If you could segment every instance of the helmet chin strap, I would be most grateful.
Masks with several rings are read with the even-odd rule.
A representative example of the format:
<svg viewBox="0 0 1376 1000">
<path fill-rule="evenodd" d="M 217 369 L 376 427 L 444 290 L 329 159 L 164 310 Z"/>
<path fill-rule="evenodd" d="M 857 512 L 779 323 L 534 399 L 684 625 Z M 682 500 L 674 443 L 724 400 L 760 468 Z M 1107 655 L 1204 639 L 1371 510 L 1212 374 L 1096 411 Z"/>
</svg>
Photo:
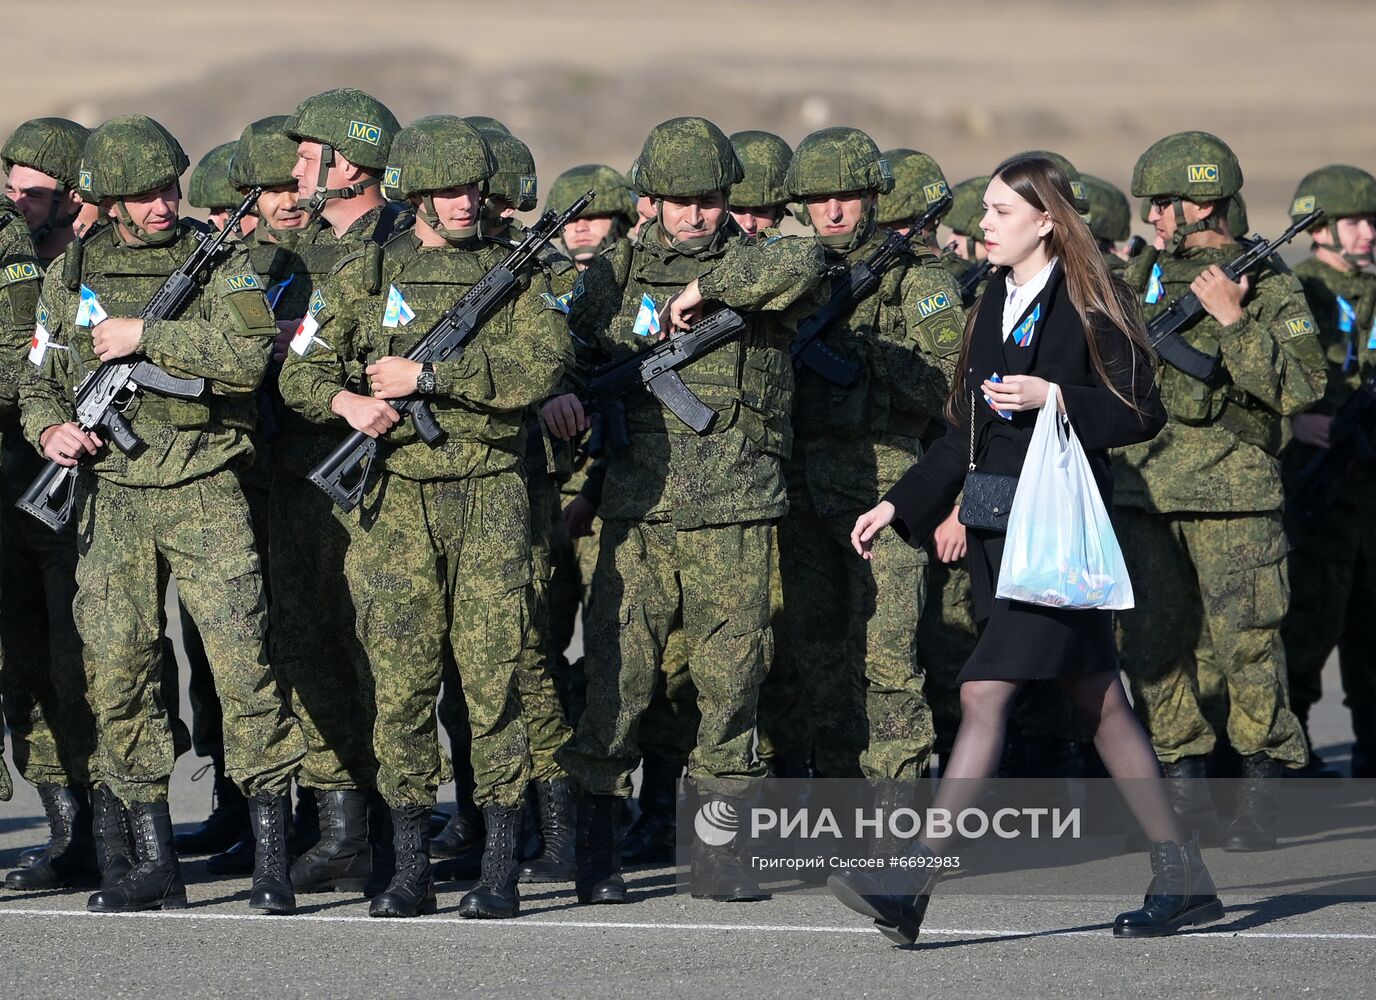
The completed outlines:
<svg viewBox="0 0 1376 1000">
<path fill-rule="evenodd" d="M 1317 247 L 1339 256 L 1347 263 L 1356 270 L 1361 270 L 1373 264 L 1373 253 L 1369 252 L 1363 255 L 1351 253 L 1343 250 L 1340 243 L 1335 242 L 1331 243 L 1321 242 L 1311 234 L 1312 243 Z M 1332 235 L 1336 236 L 1337 225 L 1338 219 L 1333 219 L 1327 227 Z"/>
<path fill-rule="evenodd" d="M 1178 255 L 1184 250 L 1184 240 L 1195 233 L 1212 230 L 1219 231 L 1222 219 L 1227 213 L 1219 213 L 1217 209 L 1208 216 L 1193 223 L 1187 223 L 1184 216 L 1183 203 L 1180 196 L 1172 195 L 1172 207 L 1176 228 L 1167 248 L 1172 255 Z"/>
<path fill-rule="evenodd" d="M 435 208 L 432 194 L 427 193 L 421 196 L 421 205 L 417 212 L 417 216 L 436 232 L 440 234 L 449 245 L 457 247 L 462 246 L 480 238 L 482 230 L 481 213 L 473 226 L 456 229 L 451 229 L 442 223 Z"/>
<path fill-rule="evenodd" d="M 877 199 L 871 199 L 854 228 L 847 233 L 827 234 L 818 234 L 817 238 L 826 249 L 843 254 L 847 253 L 866 242 L 870 237 L 876 228 Z"/>
<path fill-rule="evenodd" d="M 121 222 L 139 245 L 150 247 L 166 246 L 176 240 L 178 227 L 175 225 L 166 230 L 156 232 L 148 230 L 134 222 L 123 200 L 118 198 L 115 203 Z"/>
<path fill-rule="evenodd" d="M 31 238 L 36 243 L 41 242 L 58 229 L 69 227 L 75 222 L 79 214 L 79 210 L 64 218 L 58 215 L 63 195 L 70 189 L 60 182 L 54 189 L 49 208 L 47 220 L 31 231 Z"/>
<path fill-rule="evenodd" d="M 719 239 L 724 226 L 705 234 L 684 239 L 669 235 L 669 231 L 664 222 L 663 213 L 663 199 L 656 199 L 656 218 L 668 247 L 674 251 L 685 256 L 694 257 L 699 255 L 714 245 Z"/>
<path fill-rule="evenodd" d="M 328 201 L 338 199 L 348 199 L 359 196 L 372 187 L 380 185 L 380 178 L 373 176 L 345 188 L 327 188 L 328 173 L 335 160 L 335 150 L 329 143 L 322 143 L 315 191 L 305 207 L 312 219 L 317 218 Z"/>
</svg>

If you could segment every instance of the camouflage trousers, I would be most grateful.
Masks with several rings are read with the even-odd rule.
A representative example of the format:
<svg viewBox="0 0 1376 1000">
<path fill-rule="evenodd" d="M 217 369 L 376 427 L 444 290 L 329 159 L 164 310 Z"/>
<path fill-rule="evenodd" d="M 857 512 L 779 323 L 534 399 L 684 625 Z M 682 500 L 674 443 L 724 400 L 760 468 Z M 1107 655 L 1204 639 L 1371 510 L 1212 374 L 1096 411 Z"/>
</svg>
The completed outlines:
<svg viewBox="0 0 1376 1000">
<path fill-rule="evenodd" d="M 1285 647 L 1292 705 L 1302 718 L 1322 695 L 1321 674 L 1329 655 L 1337 648 L 1345 703 L 1355 715 L 1370 716 L 1376 714 L 1376 557 L 1376 524 L 1356 504 L 1339 501 L 1311 524 L 1293 529 L 1289 569 L 1293 597 L 1282 631 Z"/>
<path fill-rule="evenodd" d="M 267 620 L 259 560 L 253 541 L 246 502 L 234 472 L 224 470 L 188 483 L 166 488 L 125 487 L 101 481 L 87 498 L 81 526 L 74 621 L 83 642 L 99 740 L 93 772 L 125 802 L 165 800 L 174 761 L 172 737 L 159 693 L 161 573 L 170 572 L 204 642 L 225 716 L 226 772 L 245 793 L 285 793 L 305 750 L 300 730 L 287 708 L 267 659 Z"/>
<path fill-rule="evenodd" d="M 1288 703 L 1285 654 L 1280 631 L 1289 600 L 1285 541 L 1278 513 L 1198 515 L 1157 514 L 1121 507 L 1115 514 L 1115 526 L 1134 586 L 1137 607 L 1118 616 L 1122 665 L 1131 682 L 1135 703 L 1162 762 L 1210 754 L 1217 738 L 1202 711 L 1194 650 L 1208 644 L 1228 689 L 1227 736 L 1241 755 L 1263 753 L 1292 766 L 1302 766 L 1308 757 L 1299 724 Z"/>
<path fill-rule="evenodd" d="M 373 698 L 367 656 L 357 636 L 354 607 L 345 573 L 345 557 L 350 543 L 350 528 L 329 497 L 307 480 L 281 472 L 272 482 L 268 516 L 268 563 L 274 586 L 270 610 L 272 662 L 301 726 L 307 750 L 297 779 L 302 786 L 328 791 L 372 788 L 378 764 L 373 752 Z"/>
<path fill-rule="evenodd" d="M 758 712 L 759 754 L 773 772 L 797 773 L 797 769 L 808 765 L 812 757 L 813 733 L 808 701 L 797 655 L 789 648 L 789 635 L 783 624 L 783 583 L 779 565 L 777 524 L 771 575 L 771 625 L 774 638 L 774 657 L 761 688 Z"/>
<path fill-rule="evenodd" d="M 81 645 L 71 614 L 76 592 L 77 543 L 72 531 L 54 533 L 31 516 L 16 509 L 7 494 L 0 510 L 0 530 L 3 534 L 4 563 L 0 573 L 0 637 L 5 665 L 1 689 L 19 775 L 32 784 L 51 783 L 66 787 L 89 784 L 91 760 L 96 748 L 95 721 L 88 698 L 88 685 Z M 22 484 L 11 483 L 17 490 L 27 486 L 27 476 Z"/>
<path fill-rule="evenodd" d="M 552 525 L 550 544 L 551 574 L 548 596 L 550 643 L 556 654 L 555 678 L 569 723 L 575 723 L 582 712 L 586 695 L 582 655 L 570 663 L 565 655 L 574 638 L 580 607 L 585 609 L 596 564 L 599 545 L 599 522 L 594 520 L 591 535 L 571 540 L 563 526 L 561 509 L 559 518 Z M 559 502 L 565 504 L 573 497 L 561 493 Z"/>
<path fill-rule="evenodd" d="M 916 637 L 925 597 L 927 557 L 923 550 L 910 547 L 893 532 L 882 532 L 876 542 L 873 562 L 857 558 L 849 539 L 856 517 L 851 514 L 820 516 L 797 503 L 779 525 L 780 557 L 784 604 L 782 620 L 811 712 L 817 772 L 826 777 L 916 782 L 925 769 L 935 738 L 931 711 L 923 695 L 924 678 L 918 663 Z"/>
<path fill-rule="evenodd" d="M 766 521 L 678 530 L 672 524 L 604 521 L 586 628 L 587 708 L 575 727 L 574 737 L 557 755 L 567 772 L 592 793 L 630 796 L 631 774 L 642 756 L 638 740 L 641 720 L 650 702 L 676 618 L 682 621 L 689 675 L 697 691 L 701 722 L 688 765 L 690 775 L 706 792 L 741 796 L 765 770 L 752 754 L 758 689 L 773 654 L 768 612 L 772 529 Z"/>
<path fill-rule="evenodd" d="M 391 807 L 434 805 L 444 769 L 435 719 L 446 638 L 459 670 L 472 733 L 470 753 L 475 783 L 474 802 L 481 807 L 493 801 L 507 808 L 519 804 L 530 776 L 530 760 L 516 680 L 529 626 L 531 569 L 528 498 L 520 475 L 514 471 L 467 479 L 417 482 L 385 473 L 369 495 L 345 555 L 345 571 L 356 614 L 356 630 L 367 657 L 374 703 L 373 750 L 378 763 L 376 787 Z"/>
<path fill-rule="evenodd" d="M 563 650 L 555 651 L 550 629 L 549 599 L 553 565 L 550 550 L 554 519 L 560 518 L 558 486 L 547 476 L 535 476 L 528 489 L 531 518 L 532 583 L 529 598 L 531 616 L 516 679 L 531 762 L 531 780 L 546 781 L 565 776 L 554 755 L 571 735 L 552 665 Z M 457 756 L 468 743 L 470 738 L 460 670 L 455 666 L 445 669 L 438 713 Z"/>
</svg>

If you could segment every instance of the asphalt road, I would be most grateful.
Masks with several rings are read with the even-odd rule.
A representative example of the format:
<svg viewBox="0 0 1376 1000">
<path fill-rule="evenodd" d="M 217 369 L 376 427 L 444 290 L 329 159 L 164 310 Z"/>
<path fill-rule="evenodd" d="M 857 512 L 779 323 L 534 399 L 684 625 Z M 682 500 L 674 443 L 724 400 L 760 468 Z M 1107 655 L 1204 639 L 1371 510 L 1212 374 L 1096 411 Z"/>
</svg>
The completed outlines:
<svg viewBox="0 0 1376 1000">
<path fill-rule="evenodd" d="M 0 890 L 0 957 L 5 997 L 346 997 L 467 995 L 564 997 L 913 996 L 1353 997 L 1373 995 L 1376 907 L 1371 899 L 1287 893 L 1284 879 L 1269 878 L 1223 894 L 1228 916 L 1221 923 L 1165 941 L 1116 941 L 1108 931 L 1114 914 L 1137 903 L 1123 894 L 1044 898 L 953 893 L 935 898 L 916 948 L 896 948 L 828 896 L 789 894 L 758 904 L 714 904 L 674 893 L 672 871 L 639 869 L 628 874 L 634 902 L 623 907 L 579 907 L 569 886 L 531 887 L 516 921 L 480 922 L 461 919 L 454 910 L 466 884 L 441 885 L 439 915 L 400 922 L 370 920 L 359 896 L 302 897 L 302 912 L 292 919 L 252 915 L 246 906 L 248 880 L 209 881 L 202 860 L 185 865 L 192 907 L 179 913 L 100 917 L 84 912 L 85 892 L 17 893 Z M 18 849 L 40 839 L 42 818 L 36 795 L 25 786 L 0 809 L 0 867 L 8 867 Z M 1315 738 L 1331 760 L 1343 767 L 1351 734 L 1331 675 L 1328 696 L 1314 711 Z M 199 761 L 183 759 L 174 777 L 173 811 L 179 825 L 205 814 L 210 782 L 189 780 Z"/>
</svg>

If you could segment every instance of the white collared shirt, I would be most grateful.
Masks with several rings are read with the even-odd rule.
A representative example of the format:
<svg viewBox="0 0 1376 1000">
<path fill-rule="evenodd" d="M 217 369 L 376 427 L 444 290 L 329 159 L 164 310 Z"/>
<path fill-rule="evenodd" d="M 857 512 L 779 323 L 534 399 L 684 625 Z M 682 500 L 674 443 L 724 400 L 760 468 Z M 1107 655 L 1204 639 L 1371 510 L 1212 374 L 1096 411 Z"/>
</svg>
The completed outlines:
<svg viewBox="0 0 1376 1000">
<path fill-rule="evenodd" d="M 1026 309 L 1045 287 L 1058 261 L 1058 257 L 1053 257 L 1043 268 L 1023 285 L 1016 285 L 1011 268 L 1005 279 L 1006 291 L 1005 304 L 1003 308 L 1003 334 L 1005 341 L 1009 337 Z"/>
</svg>

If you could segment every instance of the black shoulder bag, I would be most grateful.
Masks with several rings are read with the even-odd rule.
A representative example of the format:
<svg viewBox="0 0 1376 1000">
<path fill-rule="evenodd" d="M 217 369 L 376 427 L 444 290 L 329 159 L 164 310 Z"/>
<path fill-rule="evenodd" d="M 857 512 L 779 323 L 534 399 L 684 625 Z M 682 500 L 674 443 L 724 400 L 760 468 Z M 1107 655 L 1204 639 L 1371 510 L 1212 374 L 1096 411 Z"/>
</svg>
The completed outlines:
<svg viewBox="0 0 1376 1000">
<path fill-rule="evenodd" d="M 1013 475 L 977 472 L 975 461 L 975 394 L 972 390 L 970 397 L 969 463 L 958 515 L 959 522 L 967 527 L 998 533 L 1005 533 L 1019 477 Z"/>
</svg>

